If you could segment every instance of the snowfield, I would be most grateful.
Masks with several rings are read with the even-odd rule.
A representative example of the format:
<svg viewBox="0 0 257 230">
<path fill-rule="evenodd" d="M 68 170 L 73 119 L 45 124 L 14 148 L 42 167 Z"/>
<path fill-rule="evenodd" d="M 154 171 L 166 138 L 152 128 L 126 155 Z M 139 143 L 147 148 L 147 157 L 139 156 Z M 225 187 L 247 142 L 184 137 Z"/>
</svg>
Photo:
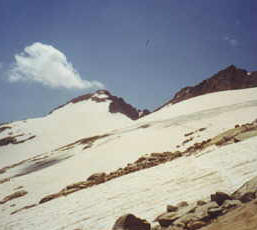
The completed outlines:
<svg viewBox="0 0 257 230">
<path fill-rule="evenodd" d="M 224 147 L 198 157 L 193 156 L 180 158 L 169 163 L 127 175 L 108 182 L 46 203 L 39 206 L 10 216 L 9 214 L 10 210 L 9 206 L 13 203 L 19 204 L 20 201 L 16 200 L 3 206 L 0 222 L 1 229 L 74 229 L 76 228 L 100 230 L 105 229 L 110 229 L 117 218 L 121 215 L 127 213 L 132 213 L 152 221 L 156 216 L 164 211 L 167 204 L 175 204 L 181 200 L 193 201 L 206 198 L 209 194 L 218 190 L 228 192 L 232 192 L 249 179 L 257 175 L 256 169 L 257 167 L 257 139 L 256 137 L 246 141 Z M 28 194 L 26 198 L 22 198 L 19 200 L 26 199 L 28 204 L 32 194 Z"/>
<path fill-rule="evenodd" d="M 248 180 L 257 175 L 257 136 L 244 141 L 219 148 L 211 148 L 196 156 L 182 157 L 173 161 L 148 169 L 142 170 L 78 192 L 65 197 L 59 198 L 13 215 L 9 213 L 28 205 L 38 203 L 42 197 L 59 191 L 70 184 L 84 180 L 93 173 L 100 172 L 110 172 L 135 161 L 142 155 L 157 152 L 184 150 L 195 143 L 211 138 L 237 125 L 254 121 L 257 117 L 257 88 L 238 90 L 226 91 L 199 96 L 173 105 L 169 105 L 135 122 L 120 113 L 112 114 L 108 111 L 109 101 L 98 103 L 90 100 L 64 106 L 46 117 L 7 124 L 13 127 L 11 131 L 17 133 L 24 133 L 38 137 L 21 144 L 11 145 L 0 147 L 0 168 L 38 155 L 38 157 L 24 162 L 0 174 L 0 180 L 12 176 L 12 181 L 0 184 L 0 200 L 13 192 L 20 186 L 29 193 L 25 196 L 0 205 L 0 229 L 72 229 L 78 228 L 97 230 L 110 229 L 117 217 L 128 212 L 152 220 L 159 214 L 165 210 L 167 204 L 174 204 L 181 200 L 193 201 L 206 198 L 210 193 L 218 191 L 232 192 Z M 108 134 L 95 140 L 89 144 L 76 143 L 63 149 L 56 148 L 86 137 L 94 136 L 102 134 Z M 43 168 L 36 168 L 37 163 L 44 160 L 48 162 Z M 0 139 L 11 130 L 6 130 L 1 133 Z"/>
<path fill-rule="evenodd" d="M 4 146 L 0 148 L 0 153 L 1 157 L 0 166 L 1 167 L 15 163 L 19 161 L 36 155 L 42 153 L 53 150 L 59 147 L 77 140 L 80 138 L 89 137 L 103 132 L 107 132 L 113 129 L 123 127 L 132 123 L 132 120 L 120 113 L 111 114 L 109 111 L 109 105 L 111 101 L 107 101 L 100 103 L 90 100 L 83 101 L 74 104 L 70 103 L 46 116 L 45 117 L 14 122 L 6 125 L 12 127 L 12 129 L 8 129 L 0 133 L 0 139 L 10 135 L 7 134 L 11 133 L 11 136 L 22 134 L 24 134 L 23 139 L 35 135 L 34 139 L 27 141 L 22 144 Z"/>
</svg>

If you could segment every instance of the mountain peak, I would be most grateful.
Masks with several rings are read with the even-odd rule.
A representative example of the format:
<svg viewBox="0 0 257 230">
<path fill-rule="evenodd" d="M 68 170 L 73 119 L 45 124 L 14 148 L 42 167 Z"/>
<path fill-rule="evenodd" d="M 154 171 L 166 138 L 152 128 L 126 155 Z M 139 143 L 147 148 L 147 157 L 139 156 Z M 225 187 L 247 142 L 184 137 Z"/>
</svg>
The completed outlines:
<svg viewBox="0 0 257 230">
<path fill-rule="evenodd" d="M 227 70 L 231 70 L 229 71 L 233 70 L 231 71 L 237 70 L 237 67 L 236 66 L 232 64 L 233 65 L 231 65 L 224 69 Z"/>
<path fill-rule="evenodd" d="M 96 103 L 106 102 L 108 101 L 110 102 L 109 107 L 109 112 L 112 113 L 121 113 L 125 115 L 131 119 L 134 120 L 138 119 L 150 113 L 149 111 L 145 109 L 141 111 L 135 108 L 131 105 L 127 103 L 126 103 L 124 99 L 120 97 L 114 96 L 108 91 L 106 90 L 97 90 L 96 92 L 83 95 L 79 96 L 56 108 L 52 110 L 49 114 L 71 103 L 75 104 L 83 101 L 87 101 L 90 100 L 95 102 Z"/>
<path fill-rule="evenodd" d="M 178 91 L 172 99 L 159 108 L 156 110 L 158 110 L 168 104 L 173 104 L 198 96 L 210 93 L 227 90 L 242 89 L 246 88 L 257 87 L 257 74 L 253 73 L 250 73 L 245 70 L 237 68 L 235 65 L 231 65 L 226 68 L 213 75 L 213 76 L 205 80 L 194 86 L 188 86 Z"/>
<path fill-rule="evenodd" d="M 96 94 L 103 95 L 101 94 L 110 95 L 112 94 L 107 90 L 98 90 L 94 93 Z"/>
</svg>

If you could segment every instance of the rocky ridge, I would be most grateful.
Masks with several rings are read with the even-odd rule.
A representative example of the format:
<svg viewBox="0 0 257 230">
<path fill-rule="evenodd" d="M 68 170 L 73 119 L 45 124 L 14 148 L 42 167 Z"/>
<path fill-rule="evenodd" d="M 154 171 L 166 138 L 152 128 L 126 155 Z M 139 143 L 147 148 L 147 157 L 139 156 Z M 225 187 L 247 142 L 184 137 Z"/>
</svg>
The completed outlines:
<svg viewBox="0 0 257 230">
<path fill-rule="evenodd" d="M 173 98 L 162 106 L 156 110 L 158 110 L 169 104 L 174 104 L 194 97 L 206 94 L 215 92 L 228 90 L 243 89 L 248 88 L 257 87 L 257 72 L 247 72 L 246 70 L 240 69 L 232 65 L 218 72 L 218 73 L 207 79 L 194 86 L 189 86 L 184 88 L 177 92 Z"/>
</svg>

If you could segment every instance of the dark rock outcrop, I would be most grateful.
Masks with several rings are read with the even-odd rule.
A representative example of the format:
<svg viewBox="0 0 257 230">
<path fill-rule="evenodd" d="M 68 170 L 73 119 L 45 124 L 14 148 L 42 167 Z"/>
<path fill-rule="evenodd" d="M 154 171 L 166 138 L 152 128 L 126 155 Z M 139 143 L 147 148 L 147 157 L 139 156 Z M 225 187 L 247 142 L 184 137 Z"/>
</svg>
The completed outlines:
<svg viewBox="0 0 257 230">
<path fill-rule="evenodd" d="M 18 191 L 11 194 L 3 198 L 0 202 L 0 204 L 3 204 L 11 200 L 16 199 L 20 197 L 25 196 L 28 192 L 24 190 L 20 190 L 22 191 Z"/>
<path fill-rule="evenodd" d="M 216 192 L 216 193 L 211 195 L 211 201 L 213 201 L 217 203 L 217 204 L 221 206 L 226 200 L 231 200 L 232 198 L 227 194 L 223 192 Z"/>
<path fill-rule="evenodd" d="M 111 96 L 111 98 L 112 102 L 110 103 L 109 110 L 112 113 L 121 113 L 125 115 L 133 120 L 135 120 L 139 118 L 139 113 L 137 109 L 136 109 L 132 106 L 128 104 L 121 98 L 115 96 Z"/>
<path fill-rule="evenodd" d="M 158 109 L 157 110 L 161 109 L 163 107 L 168 104 L 174 104 L 194 97 L 210 93 L 227 90 L 241 89 L 248 88 L 257 87 L 257 72 L 248 73 L 246 70 L 240 69 L 232 65 L 221 71 L 209 78 L 194 86 L 185 87 L 175 94 L 173 98 Z"/>
<path fill-rule="evenodd" d="M 18 144 L 23 143 L 30 140 L 35 138 L 36 136 L 34 135 L 24 139 L 18 141 L 17 138 L 17 137 L 22 136 L 24 135 L 22 134 L 14 136 L 10 136 L 0 139 L 0 147 L 3 146 L 11 144 Z"/>
<path fill-rule="evenodd" d="M 246 203 L 251 201 L 255 199 L 256 197 L 255 193 L 253 192 L 248 192 L 244 194 L 238 199 L 243 203 Z"/>
</svg>

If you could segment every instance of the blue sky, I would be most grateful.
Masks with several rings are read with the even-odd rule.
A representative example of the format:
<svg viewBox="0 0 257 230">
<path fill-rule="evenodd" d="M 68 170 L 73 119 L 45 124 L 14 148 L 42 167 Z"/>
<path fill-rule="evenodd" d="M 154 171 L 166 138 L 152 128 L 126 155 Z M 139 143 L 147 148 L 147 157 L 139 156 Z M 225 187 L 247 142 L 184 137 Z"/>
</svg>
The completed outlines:
<svg viewBox="0 0 257 230">
<path fill-rule="evenodd" d="M 80 0 L 25 0 L 21 1 L 9 0 L 0 0 L 0 122 L 43 116 L 53 108 L 76 96 L 90 92 L 102 86 L 114 94 L 122 97 L 136 107 L 153 109 L 159 106 L 172 97 L 176 91 L 185 86 L 195 84 L 231 64 L 251 71 L 256 70 L 257 50 L 257 0 L 251 0 L 196 0 Z"/>
</svg>

